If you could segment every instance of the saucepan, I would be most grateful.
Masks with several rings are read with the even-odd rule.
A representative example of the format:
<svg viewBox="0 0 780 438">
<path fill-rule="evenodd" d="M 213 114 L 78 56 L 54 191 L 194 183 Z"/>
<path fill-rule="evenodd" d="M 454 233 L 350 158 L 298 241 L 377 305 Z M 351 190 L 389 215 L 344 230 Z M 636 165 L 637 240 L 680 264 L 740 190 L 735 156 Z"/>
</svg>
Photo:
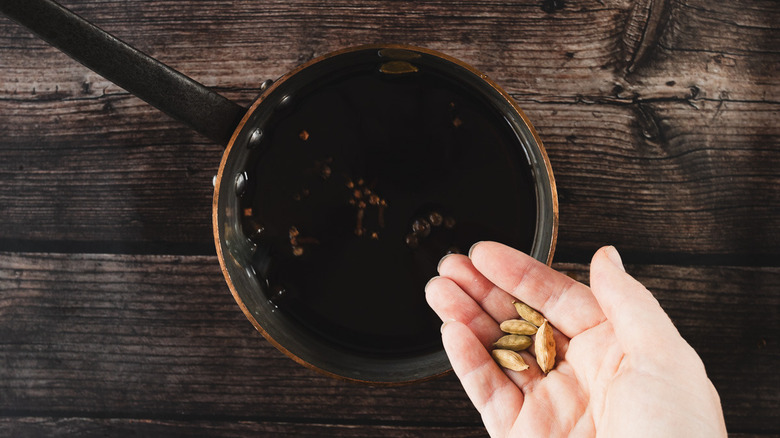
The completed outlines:
<svg viewBox="0 0 780 438">
<path fill-rule="evenodd" d="M 243 313 L 265 338 L 295 361 L 327 375 L 370 384 L 398 384 L 426 380 L 451 370 L 440 340 L 438 320 L 425 303 L 424 286 L 444 254 L 465 252 L 478 240 L 499 240 L 524 251 L 543 262 L 551 263 L 557 235 L 558 207 L 553 173 L 542 142 L 524 113 L 506 92 L 486 76 L 462 61 L 429 49 L 394 44 L 351 47 L 315 58 L 276 80 L 263 82 L 261 95 L 246 109 L 131 47 L 50 0 L 2 0 L 0 10 L 91 69 L 226 147 L 214 181 L 213 228 L 216 251 L 227 285 Z"/>
</svg>

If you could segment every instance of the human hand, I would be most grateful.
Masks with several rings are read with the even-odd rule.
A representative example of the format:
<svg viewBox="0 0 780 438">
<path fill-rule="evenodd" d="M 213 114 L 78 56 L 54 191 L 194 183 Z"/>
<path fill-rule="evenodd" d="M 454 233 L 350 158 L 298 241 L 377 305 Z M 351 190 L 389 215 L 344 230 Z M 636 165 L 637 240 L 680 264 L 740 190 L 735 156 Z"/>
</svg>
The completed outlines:
<svg viewBox="0 0 780 438">
<path fill-rule="evenodd" d="M 624 271 L 620 257 L 614 247 L 605 247 L 596 252 L 591 263 L 590 288 L 518 251 L 494 242 L 481 242 L 473 246 L 469 256 L 449 254 L 439 264 L 439 277 L 434 277 L 425 288 L 428 303 L 445 323 L 442 327 L 443 344 L 456 374 L 480 414 L 490 435 L 494 437 L 727 437 L 719 395 L 708 378 L 699 356 L 681 336 L 652 294 Z M 557 347 L 555 368 L 544 376 L 532 355 L 532 350 L 521 353 L 531 368 L 521 372 L 500 369 L 487 350 L 502 335 L 498 323 L 518 316 L 511 301 L 516 298 L 540 311 L 554 327 Z"/>
</svg>

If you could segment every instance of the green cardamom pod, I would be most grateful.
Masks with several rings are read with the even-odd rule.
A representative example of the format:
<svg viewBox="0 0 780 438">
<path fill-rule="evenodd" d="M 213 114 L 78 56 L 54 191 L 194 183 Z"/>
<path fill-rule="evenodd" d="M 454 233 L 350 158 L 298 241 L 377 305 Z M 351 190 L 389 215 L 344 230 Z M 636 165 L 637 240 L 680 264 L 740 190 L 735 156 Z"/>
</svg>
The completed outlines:
<svg viewBox="0 0 780 438">
<path fill-rule="evenodd" d="M 552 328 L 546 320 L 539 328 L 534 343 L 534 350 L 537 362 L 544 373 L 548 373 L 555 366 L 556 346 Z"/>
<path fill-rule="evenodd" d="M 530 336 L 521 335 L 509 334 L 511 335 L 506 335 L 498 339 L 494 344 L 495 348 L 512 350 L 513 351 L 521 351 L 526 349 L 530 347 L 532 343 Z"/>
<path fill-rule="evenodd" d="M 500 324 L 500 328 L 503 332 L 511 334 L 524 335 L 532 335 L 536 333 L 538 329 L 535 325 L 527 321 L 522 320 L 518 319 L 513 319 L 505 321 Z"/>
<path fill-rule="evenodd" d="M 502 349 L 494 349 L 491 353 L 496 362 L 501 366 L 508 369 L 516 371 L 522 371 L 528 369 L 529 367 L 518 353 L 510 350 Z"/>
<path fill-rule="evenodd" d="M 537 311 L 521 301 L 514 301 L 513 303 L 519 316 L 525 320 L 530 322 L 536 326 L 539 327 L 545 322 L 545 318 Z"/>
</svg>

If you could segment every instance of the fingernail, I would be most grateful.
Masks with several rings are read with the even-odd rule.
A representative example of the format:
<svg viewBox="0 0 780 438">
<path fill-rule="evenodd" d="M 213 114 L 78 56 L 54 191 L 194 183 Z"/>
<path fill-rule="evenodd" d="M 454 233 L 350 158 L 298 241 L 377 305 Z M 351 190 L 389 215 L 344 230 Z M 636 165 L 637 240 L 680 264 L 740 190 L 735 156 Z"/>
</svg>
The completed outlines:
<svg viewBox="0 0 780 438">
<path fill-rule="evenodd" d="M 475 248 L 481 241 L 477 241 L 479 242 L 474 243 L 470 248 L 468 252 L 468 257 L 471 258 L 472 253 Z"/>
<path fill-rule="evenodd" d="M 440 272 L 440 268 L 445 259 L 450 256 L 454 254 L 452 253 L 448 253 L 441 258 L 437 265 L 437 272 L 441 273 Z"/>
<path fill-rule="evenodd" d="M 428 286 L 436 279 L 440 278 L 439 276 L 435 276 L 430 279 L 429 279 L 424 288 L 424 291 L 427 293 Z"/>
<path fill-rule="evenodd" d="M 446 325 L 452 322 L 454 322 L 457 320 L 449 318 L 451 319 L 448 319 L 444 320 L 442 326 L 441 324 L 440 332 L 443 333 L 443 331 Z"/>
<path fill-rule="evenodd" d="M 618 252 L 614 246 L 609 246 L 605 248 L 605 253 L 607 257 L 616 267 L 625 272 L 625 269 L 623 265 L 621 257 Z"/>
</svg>

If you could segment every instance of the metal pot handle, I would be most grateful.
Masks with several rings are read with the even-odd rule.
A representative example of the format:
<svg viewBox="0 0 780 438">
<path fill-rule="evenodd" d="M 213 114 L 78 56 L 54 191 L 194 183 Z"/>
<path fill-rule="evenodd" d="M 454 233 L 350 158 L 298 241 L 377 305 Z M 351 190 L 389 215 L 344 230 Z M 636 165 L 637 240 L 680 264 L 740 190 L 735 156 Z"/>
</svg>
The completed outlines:
<svg viewBox="0 0 780 438">
<path fill-rule="evenodd" d="M 212 90 L 123 42 L 55 2 L 50 0 L 1 0 L 0 11 L 23 26 L 31 30 L 44 40 L 102 76 L 169 115 L 185 123 L 215 142 L 226 146 L 246 109 Z"/>
</svg>

